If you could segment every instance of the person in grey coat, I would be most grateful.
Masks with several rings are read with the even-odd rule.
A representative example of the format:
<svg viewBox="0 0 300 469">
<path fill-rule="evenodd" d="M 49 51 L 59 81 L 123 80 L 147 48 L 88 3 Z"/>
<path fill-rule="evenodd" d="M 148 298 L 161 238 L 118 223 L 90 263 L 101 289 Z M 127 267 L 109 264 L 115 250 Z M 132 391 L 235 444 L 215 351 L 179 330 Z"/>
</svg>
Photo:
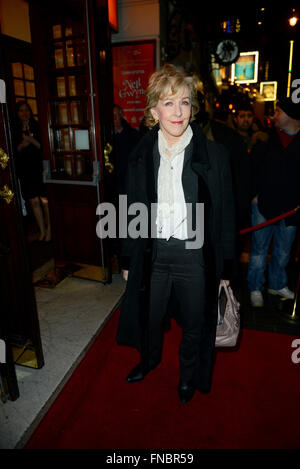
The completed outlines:
<svg viewBox="0 0 300 469">
<path fill-rule="evenodd" d="M 179 353 L 180 373 L 178 391 L 181 402 L 186 403 L 191 400 L 196 390 L 205 393 L 210 392 L 217 319 L 218 286 L 221 278 L 228 280 L 235 250 L 235 232 L 234 205 L 230 167 L 226 150 L 221 146 L 206 139 L 199 125 L 193 121 L 198 108 L 195 81 L 183 71 L 167 63 L 151 76 L 146 94 L 147 102 L 145 113 L 146 123 L 151 130 L 146 133 L 130 156 L 127 177 L 127 187 L 128 207 L 137 202 L 147 209 L 141 222 L 144 226 L 140 236 L 130 234 L 123 241 L 122 261 L 123 275 L 127 282 L 125 295 L 121 310 L 117 334 L 117 343 L 134 346 L 140 351 L 141 362 L 131 370 L 126 379 L 130 384 L 143 380 L 161 361 L 165 317 L 168 313 L 172 291 L 175 299 L 174 316 L 183 330 Z M 132 214 L 128 219 L 128 228 L 135 219 Z"/>
</svg>

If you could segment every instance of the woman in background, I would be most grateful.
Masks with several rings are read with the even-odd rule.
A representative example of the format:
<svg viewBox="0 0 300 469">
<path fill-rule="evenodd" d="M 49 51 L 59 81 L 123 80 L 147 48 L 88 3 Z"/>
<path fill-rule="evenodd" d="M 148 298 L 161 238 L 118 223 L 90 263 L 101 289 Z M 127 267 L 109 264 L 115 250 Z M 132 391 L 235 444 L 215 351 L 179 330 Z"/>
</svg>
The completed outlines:
<svg viewBox="0 0 300 469">
<path fill-rule="evenodd" d="M 41 148 L 39 127 L 37 122 L 34 118 L 31 108 L 26 101 L 19 101 L 16 106 L 16 113 L 17 117 L 16 128 L 16 136 L 17 172 L 20 182 L 23 199 L 28 202 L 30 205 L 39 229 L 38 241 L 51 241 L 51 232 L 48 203 L 45 190 L 45 186 L 43 182 L 43 165 Z"/>
</svg>

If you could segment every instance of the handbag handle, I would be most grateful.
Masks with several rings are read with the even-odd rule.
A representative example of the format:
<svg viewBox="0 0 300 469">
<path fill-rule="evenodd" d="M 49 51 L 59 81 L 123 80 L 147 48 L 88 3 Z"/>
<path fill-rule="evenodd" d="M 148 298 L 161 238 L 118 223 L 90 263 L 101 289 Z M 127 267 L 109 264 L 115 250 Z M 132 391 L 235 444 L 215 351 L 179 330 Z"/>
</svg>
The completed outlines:
<svg viewBox="0 0 300 469">
<path fill-rule="evenodd" d="M 219 295 L 220 293 L 222 288 L 224 288 L 226 293 L 227 297 L 229 296 L 228 289 L 228 287 L 225 280 L 221 279 L 220 281 L 219 288 Z"/>
<path fill-rule="evenodd" d="M 237 316 L 236 312 L 235 303 L 237 303 L 239 308 L 240 305 L 236 301 L 233 293 L 231 287 L 227 286 L 225 280 L 222 279 L 220 282 L 219 289 L 219 295 L 222 288 L 224 288 L 227 297 L 227 301 L 229 301 L 231 306 L 231 310 L 233 311 L 235 317 L 236 316 Z M 231 295 L 229 292 L 229 287 L 231 290 Z"/>
<path fill-rule="evenodd" d="M 230 294 L 229 293 L 228 287 L 225 280 L 221 279 L 220 281 L 219 288 L 219 294 L 220 296 L 221 289 L 224 288 L 226 294 L 227 300 L 228 301 L 230 301 L 231 306 L 232 304 L 232 298 Z"/>
</svg>

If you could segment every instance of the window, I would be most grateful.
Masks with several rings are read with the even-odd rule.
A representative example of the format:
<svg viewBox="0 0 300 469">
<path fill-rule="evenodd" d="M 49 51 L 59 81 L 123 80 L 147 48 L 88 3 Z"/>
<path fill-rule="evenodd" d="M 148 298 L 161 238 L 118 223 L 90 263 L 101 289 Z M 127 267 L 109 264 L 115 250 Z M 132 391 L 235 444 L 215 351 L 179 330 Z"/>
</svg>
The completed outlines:
<svg viewBox="0 0 300 469">
<path fill-rule="evenodd" d="M 38 121 L 38 112 L 37 105 L 36 92 L 34 78 L 34 71 L 32 66 L 18 62 L 10 64 L 12 65 L 12 71 L 14 90 L 15 100 L 16 102 L 24 100 L 28 102 L 32 110 L 34 116 Z"/>
</svg>

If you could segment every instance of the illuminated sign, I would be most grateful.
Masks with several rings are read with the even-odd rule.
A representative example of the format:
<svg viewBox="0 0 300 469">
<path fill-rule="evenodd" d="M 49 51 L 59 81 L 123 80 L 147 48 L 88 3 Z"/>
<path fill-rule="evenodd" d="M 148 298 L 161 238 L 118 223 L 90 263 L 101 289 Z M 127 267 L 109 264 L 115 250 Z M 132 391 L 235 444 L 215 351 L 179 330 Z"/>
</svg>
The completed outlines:
<svg viewBox="0 0 300 469">
<path fill-rule="evenodd" d="M 258 79 L 258 70 L 259 54 L 258 50 L 253 52 L 241 52 L 239 57 L 237 61 L 232 65 L 232 81 L 239 83 L 256 83 Z"/>
<path fill-rule="evenodd" d="M 108 11 L 109 23 L 112 29 L 116 32 L 118 32 L 118 17 L 117 4 L 117 0 L 108 0 Z"/>
<path fill-rule="evenodd" d="M 277 81 L 268 81 L 266 82 L 261 82 L 260 85 L 260 93 L 264 99 L 264 101 L 275 101 L 277 97 Z"/>
</svg>

